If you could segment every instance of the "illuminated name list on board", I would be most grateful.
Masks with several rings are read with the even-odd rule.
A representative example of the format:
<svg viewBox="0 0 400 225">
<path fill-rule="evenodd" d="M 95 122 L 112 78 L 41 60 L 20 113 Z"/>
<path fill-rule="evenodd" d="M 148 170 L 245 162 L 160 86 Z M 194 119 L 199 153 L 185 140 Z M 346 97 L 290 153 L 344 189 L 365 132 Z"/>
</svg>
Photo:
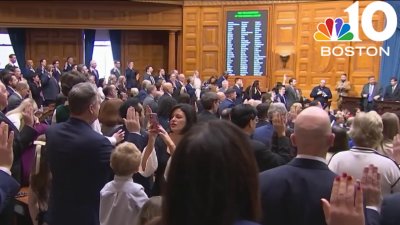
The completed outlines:
<svg viewBox="0 0 400 225">
<path fill-rule="evenodd" d="M 226 69 L 230 75 L 231 74 L 238 76 L 245 76 L 249 75 L 262 76 L 266 74 L 267 56 L 266 58 L 267 38 L 267 11 L 227 11 L 226 40 Z"/>
</svg>

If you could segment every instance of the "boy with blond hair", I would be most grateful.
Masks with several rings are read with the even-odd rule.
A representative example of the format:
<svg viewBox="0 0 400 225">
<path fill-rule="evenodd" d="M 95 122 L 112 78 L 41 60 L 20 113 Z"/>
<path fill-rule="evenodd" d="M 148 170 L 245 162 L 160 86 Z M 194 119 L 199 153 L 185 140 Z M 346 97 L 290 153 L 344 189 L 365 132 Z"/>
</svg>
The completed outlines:
<svg viewBox="0 0 400 225">
<path fill-rule="evenodd" d="M 148 197 L 144 191 L 144 189 L 140 184 L 134 183 L 132 178 L 133 174 L 139 171 L 141 160 L 141 153 L 135 145 L 131 143 L 126 142 L 117 146 L 111 155 L 110 165 L 114 172 L 114 180 L 106 184 L 100 193 L 100 225 L 130 225 L 135 223 L 137 215 L 144 204 L 148 199 Z"/>
</svg>

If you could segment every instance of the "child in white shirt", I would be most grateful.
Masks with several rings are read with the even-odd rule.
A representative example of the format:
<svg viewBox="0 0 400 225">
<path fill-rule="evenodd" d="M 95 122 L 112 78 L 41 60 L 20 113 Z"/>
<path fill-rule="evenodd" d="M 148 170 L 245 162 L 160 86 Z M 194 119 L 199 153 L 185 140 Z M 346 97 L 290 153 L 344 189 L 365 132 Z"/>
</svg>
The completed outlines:
<svg viewBox="0 0 400 225">
<path fill-rule="evenodd" d="M 106 184 L 100 192 L 100 225 L 131 225 L 135 223 L 138 214 L 143 205 L 148 199 L 148 197 L 144 191 L 144 189 L 140 184 L 134 183 L 132 177 L 134 173 L 138 172 L 141 160 L 141 153 L 134 144 L 126 142 L 116 147 L 112 153 L 110 163 L 115 175 L 114 180 Z"/>
</svg>

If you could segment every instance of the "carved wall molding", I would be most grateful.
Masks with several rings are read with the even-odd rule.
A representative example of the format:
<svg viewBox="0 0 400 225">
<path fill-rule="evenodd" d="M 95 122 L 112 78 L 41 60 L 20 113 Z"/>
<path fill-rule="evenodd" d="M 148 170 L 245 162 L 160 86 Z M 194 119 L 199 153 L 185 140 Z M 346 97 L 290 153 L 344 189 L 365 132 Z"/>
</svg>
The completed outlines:
<svg viewBox="0 0 400 225">
<path fill-rule="evenodd" d="M 96 2 L 84 1 L 80 2 L 68 1 L 8 1 L 2 3 L 2 7 L 0 7 L 0 26 L 5 27 L 53 28 L 71 28 L 75 29 L 79 28 L 104 29 L 125 29 L 156 30 L 182 30 L 182 6 L 148 3 L 140 3 L 128 1 L 100 1 Z"/>
<path fill-rule="evenodd" d="M 313 2 L 319 2 L 316 0 L 286 0 L 243 0 L 239 1 L 231 0 L 186 0 L 183 2 L 184 6 L 238 6 L 259 5 L 266 5 L 266 4 L 270 5 L 277 4 L 292 3 Z"/>
</svg>

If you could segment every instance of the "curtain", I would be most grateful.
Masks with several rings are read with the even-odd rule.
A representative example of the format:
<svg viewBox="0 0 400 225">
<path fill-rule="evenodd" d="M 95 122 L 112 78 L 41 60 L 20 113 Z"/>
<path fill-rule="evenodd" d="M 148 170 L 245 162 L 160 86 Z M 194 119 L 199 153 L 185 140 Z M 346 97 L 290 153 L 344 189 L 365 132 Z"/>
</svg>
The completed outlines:
<svg viewBox="0 0 400 225">
<path fill-rule="evenodd" d="M 400 66 L 400 1 L 386 1 L 395 9 L 397 16 L 397 28 L 393 36 L 389 39 L 384 42 L 382 46 L 385 49 L 390 46 L 390 56 L 383 55 L 381 56 L 380 75 L 380 84 L 385 85 L 389 83 L 392 76 L 399 78 Z"/>
<path fill-rule="evenodd" d="M 8 28 L 7 30 L 9 35 L 14 52 L 17 58 L 18 64 L 24 74 L 25 71 L 25 66 L 26 58 L 25 60 L 26 40 L 26 29 L 24 28 Z"/>
<path fill-rule="evenodd" d="M 85 59 L 85 65 L 90 66 L 90 62 L 92 59 L 94 47 L 95 38 L 96 30 L 86 29 L 84 30 L 85 42 L 85 53 L 84 51 Z"/>
<path fill-rule="evenodd" d="M 109 30 L 109 33 L 111 44 L 113 56 L 114 61 L 115 60 L 121 60 L 121 30 Z"/>
</svg>

